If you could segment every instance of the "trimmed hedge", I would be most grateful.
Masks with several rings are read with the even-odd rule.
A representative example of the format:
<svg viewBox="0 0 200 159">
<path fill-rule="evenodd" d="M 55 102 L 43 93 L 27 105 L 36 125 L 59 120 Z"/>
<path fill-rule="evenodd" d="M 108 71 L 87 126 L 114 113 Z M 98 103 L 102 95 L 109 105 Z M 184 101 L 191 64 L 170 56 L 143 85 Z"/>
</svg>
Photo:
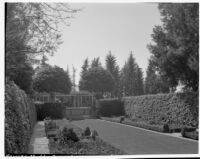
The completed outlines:
<svg viewBox="0 0 200 159">
<path fill-rule="evenodd" d="M 118 99 L 103 99 L 99 100 L 99 103 L 98 114 L 102 116 L 106 116 L 108 117 L 113 116 L 117 116 L 124 115 L 124 105 L 123 101 L 122 101 Z"/>
<path fill-rule="evenodd" d="M 37 113 L 37 120 L 42 121 L 40 120 L 44 120 L 47 117 L 49 117 L 53 119 L 63 119 L 61 118 L 65 117 L 66 106 L 62 103 L 45 103 L 43 104 L 35 104 Z"/>
<path fill-rule="evenodd" d="M 28 149 L 32 132 L 36 121 L 36 112 L 34 104 L 32 100 L 26 94 L 23 90 L 19 89 L 19 88 L 15 83 L 8 80 L 6 80 L 5 91 L 5 155 L 16 154 L 23 154 L 28 153 Z"/>
<path fill-rule="evenodd" d="M 176 127 L 181 127 L 185 125 L 188 126 L 196 127 L 198 124 L 198 93 L 194 93 L 190 92 L 191 93 L 174 93 L 166 94 L 148 95 L 140 96 L 128 97 L 124 97 L 123 99 L 124 103 L 125 115 L 132 120 L 148 122 L 151 121 L 156 124 L 162 125 L 166 123 L 170 125 L 174 125 Z"/>
</svg>

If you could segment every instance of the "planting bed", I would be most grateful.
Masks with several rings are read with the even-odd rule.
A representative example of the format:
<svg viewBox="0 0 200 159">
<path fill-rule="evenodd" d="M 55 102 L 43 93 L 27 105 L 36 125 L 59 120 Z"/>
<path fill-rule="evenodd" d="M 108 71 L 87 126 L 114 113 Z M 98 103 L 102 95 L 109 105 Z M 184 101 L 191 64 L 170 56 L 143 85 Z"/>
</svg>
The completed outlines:
<svg viewBox="0 0 200 159">
<path fill-rule="evenodd" d="M 165 125 L 158 125 L 150 123 L 148 123 L 140 121 L 133 121 L 127 118 L 123 117 L 125 119 L 121 120 L 123 118 L 121 117 L 101 117 L 101 119 L 114 122 L 121 123 L 129 125 L 138 127 L 155 131 L 160 132 L 166 133 L 170 133 L 181 132 L 181 128 L 180 127 L 176 127 L 176 125 L 168 125 L 168 124 L 164 126 Z M 185 133 L 182 133 L 183 138 L 184 137 L 193 139 L 198 140 L 198 133 L 194 127 L 187 127 L 187 130 L 186 128 Z"/>
<path fill-rule="evenodd" d="M 55 137 L 50 137 L 49 140 L 49 145 L 50 153 L 53 154 L 61 154 L 74 155 L 72 154 L 79 155 L 121 155 L 125 153 L 116 148 L 102 140 L 98 137 L 98 136 L 94 138 L 89 135 L 88 135 L 81 129 L 80 128 L 73 125 L 68 121 L 66 120 L 55 120 L 56 124 L 58 128 Z M 66 138 L 62 137 L 67 133 L 69 137 Z M 73 131 L 75 134 L 71 132 L 69 136 L 69 130 Z M 73 140 L 69 139 L 70 136 Z"/>
</svg>

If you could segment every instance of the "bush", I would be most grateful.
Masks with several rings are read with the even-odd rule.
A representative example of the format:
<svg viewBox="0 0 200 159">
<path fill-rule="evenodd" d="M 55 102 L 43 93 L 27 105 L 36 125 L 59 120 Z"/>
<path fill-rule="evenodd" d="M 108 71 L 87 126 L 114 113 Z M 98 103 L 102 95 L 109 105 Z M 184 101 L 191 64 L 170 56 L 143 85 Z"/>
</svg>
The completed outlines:
<svg viewBox="0 0 200 159">
<path fill-rule="evenodd" d="M 53 119 L 61 119 L 65 117 L 65 112 L 66 108 L 63 103 L 45 103 L 43 104 L 36 104 L 37 116 L 37 120 L 43 120 L 47 117 L 49 117 Z"/>
<path fill-rule="evenodd" d="M 65 142 L 63 143 L 66 143 L 70 140 L 74 142 L 80 141 L 79 140 L 79 139 L 75 132 L 74 132 L 72 128 L 68 129 L 67 127 L 64 127 L 62 131 L 62 139 L 61 140 Z"/>
<path fill-rule="evenodd" d="M 164 124 L 163 127 L 163 132 L 165 133 L 169 133 L 170 131 L 169 125 L 168 124 Z"/>
<path fill-rule="evenodd" d="M 125 117 L 123 116 L 121 116 L 120 119 L 120 123 L 122 123 L 124 121 Z"/>
<path fill-rule="evenodd" d="M 182 126 L 181 133 L 184 138 L 186 133 L 187 132 L 192 132 L 196 130 L 196 128 L 192 127 L 188 127 L 184 126 L 183 128 Z"/>
<path fill-rule="evenodd" d="M 91 134 L 91 132 L 89 128 L 90 127 L 86 127 L 85 131 L 84 132 L 85 137 L 86 136 L 90 136 Z"/>
<path fill-rule="evenodd" d="M 150 121 L 150 122 L 162 125 L 168 121 L 171 121 L 167 124 L 171 125 L 175 125 L 175 126 L 180 128 L 184 125 L 190 126 L 194 126 L 198 125 L 198 93 L 192 92 L 189 92 L 185 93 L 171 93 L 167 94 L 147 95 L 140 96 L 126 97 L 122 98 L 123 102 L 124 100 L 124 105 L 125 113 L 130 119 L 134 119 L 138 121 L 143 121 L 147 123 Z"/>
<path fill-rule="evenodd" d="M 113 116 L 117 116 L 124 115 L 124 103 L 118 99 L 102 99 L 101 101 L 100 99 L 99 106 L 99 112 L 100 116 L 106 116 L 108 117 Z"/>
<path fill-rule="evenodd" d="M 20 89 L 19 88 L 15 83 L 8 80 L 6 80 L 5 91 L 5 153 L 6 155 L 11 154 L 23 154 L 27 153 L 29 144 L 30 142 L 31 135 L 36 121 L 36 112 L 34 104 L 32 100 L 27 96 L 25 92 Z"/>
</svg>

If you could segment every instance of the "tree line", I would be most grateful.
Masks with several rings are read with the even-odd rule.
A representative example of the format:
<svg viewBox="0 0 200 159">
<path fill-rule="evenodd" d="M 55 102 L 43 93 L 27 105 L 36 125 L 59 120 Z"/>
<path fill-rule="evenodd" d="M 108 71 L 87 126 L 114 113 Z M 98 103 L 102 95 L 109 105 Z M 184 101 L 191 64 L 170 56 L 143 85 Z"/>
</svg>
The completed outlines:
<svg viewBox="0 0 200 159">
<path fill-rule="evenodd" d="M 130 54 L 122 68 L 118 66 L 116 57 L 110 52 L 107 54 L 104 68 L 101 63 L 99 57 L 95 58 L 91 61 L 85 58 L 82 68 L 79 86 L 80 90 L 88 90 L 95 93 L 100 97 L 109 97 L 132 96 L 147 94 L 166 93 L 175 91 L 178 84 L 181 83 L 184 87 L 184 91 L 198 91 L 199 79 L 199 3 L 160 3 L 158 8 L 162 17 L 162 25 L 154 27 L 153 32 L 151 36 L 154 43 L 147 46 L 151 54 L 146 72 L 146 76 L 144 80 L 144 73 L 135 60 L 133 52 Z M 79 10 L 70 9 L 68 5 L 58 3 L 54 4 L 42 3 L 6 3 L 6 33 L 5 58 L 6 62 L 5 69 L 6 77 L 15 82 L 18 86 L 29 94 L 35 91 L 56 91 L 64 93 L 69 93 L 72 86 L 72 82 L 69 76 L 69 72 L 62 69 L 56 66 L 51 66 L 46 63 L 46 54 L 53 55 L 61 41 L 61 36 L 57 27 L 58 23 L 68 19 Z M 35 69 L 32 66 L 36 63 L 40 63 L 40 66 Z M 37 60 L 35 57 L 42 54 L 42 60 Z"/>
</svg>

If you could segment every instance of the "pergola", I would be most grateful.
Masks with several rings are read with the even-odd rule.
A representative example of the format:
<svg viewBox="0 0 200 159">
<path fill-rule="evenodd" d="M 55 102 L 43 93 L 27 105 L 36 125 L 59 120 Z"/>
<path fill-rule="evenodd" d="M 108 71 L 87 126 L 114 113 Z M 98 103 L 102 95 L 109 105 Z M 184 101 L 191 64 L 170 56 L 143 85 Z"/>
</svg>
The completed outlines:
<svg viewBox="0 0 200 159">
<path fill-rule="evenodd" d="M 40 93 L 35 96 L 35 100 L 43 103 L 54 102 L 66 103 L 68 107 L 90 107 L 94 105 L 95 99 L 93 94 L 87 91 L 81 91 L 77 92 L 73 92 L 69 94 L 53 93 Z"/>
</svg>

